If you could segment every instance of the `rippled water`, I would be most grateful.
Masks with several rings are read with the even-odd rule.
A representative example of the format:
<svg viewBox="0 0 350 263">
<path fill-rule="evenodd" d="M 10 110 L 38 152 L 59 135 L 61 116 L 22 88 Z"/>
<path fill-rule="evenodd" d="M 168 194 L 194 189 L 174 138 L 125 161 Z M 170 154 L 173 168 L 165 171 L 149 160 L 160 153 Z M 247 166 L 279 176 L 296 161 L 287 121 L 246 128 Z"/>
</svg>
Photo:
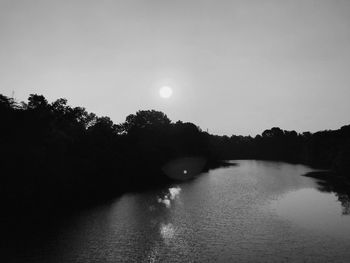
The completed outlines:
<svg viewBox="0 0 350 263">
<path fill-rule="evenodd" d="M 200 176 L 192 181 L 176 185 L 162 190 L 143 193 L 126 194 L 111 203 L 91 209 L 65 221 L 51 234 L 45 235 L 45 239 L 35 243 L 29 249 L 17 248 L 10 258 L 13 262 L 350 262 L 350 216 L 347 216 L 337 194 L 330 192 L 320 192 L 316 179 L 300 176 L 312 170 L 306 166 L 264 161 L 237 161 L 237 166 L 213 170 Z"/>
</svg>

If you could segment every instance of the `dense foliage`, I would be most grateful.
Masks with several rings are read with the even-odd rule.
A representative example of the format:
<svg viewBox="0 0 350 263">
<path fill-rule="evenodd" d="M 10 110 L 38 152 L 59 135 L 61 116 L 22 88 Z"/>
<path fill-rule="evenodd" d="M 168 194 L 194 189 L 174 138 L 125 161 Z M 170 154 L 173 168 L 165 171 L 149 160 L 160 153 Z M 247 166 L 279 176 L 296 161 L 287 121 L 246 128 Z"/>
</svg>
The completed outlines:
<svg viewBox="0 0 350 263">
<path fill-rule="evenodd" d="M 164 113 L 157 111 L 139 111 L 126 117 L 126 122 L 116 125 L 107 117 L 98 117 L 82 108 L 69 106 L 66 99 L 59 99 L 50 103 L 41 95 L 31 94 L 26 103 L 17 103 L 12 99 L 0 94 L 0 116 L 1 120 L 0 139 L 1 174 L 0 193 L 2 200 L 47 200 L 48 203 L 52 202 L 90 197 L 95 198 L 128 190 L 160 185 L 171 181 L 162 171 L 162 167 L 170 161 L 183 157 L 200 157 L 207 161 L 207 167 L 219 159 L 241 159 L 246 158 L 280 160 L 302 163 L 333 169 L 345 176 L 349 174 L 350 152 L 350 126 L 345 126 L 338 130 L 299 134 L 294 131 L 284 131 L 279 128 L 272 128 L 253 138 L 249 136 L 216 136 L 208 134 L 192 123 L 172 122 Z"/>
<path fill-rule="evenodd" d="M 59 99 L 50 103 L 41 95 L 31 94 L 27 103 L 18 104 L 10 98 L 0 95 L 0 112 L 1 124 L 0 137 L 1 175 L 0 194 L 6 199 L 21 200 L 44 199 L 50 202 L 57 200 L 64 200 L 84 198 L 88 195 L 92 199 L 111 194 L 115 194 L 124 191 L 167 183 L 170 179 L 163 173 L 161 168 L 170 160 L 187 156 L 201 156 L 210 162 L 211 158 L 208 148 L 208 136 L 193 124 L 180 122 L 172 123 L 164 113 L 156 111 L 140 111 L 127 117 L 125 122 L 118 125 L 114 124 L 108 117 L 98 117 L 92 113 L 88 113 L 84 108 L 67 106 L 67 99 Z"/>
</svg>

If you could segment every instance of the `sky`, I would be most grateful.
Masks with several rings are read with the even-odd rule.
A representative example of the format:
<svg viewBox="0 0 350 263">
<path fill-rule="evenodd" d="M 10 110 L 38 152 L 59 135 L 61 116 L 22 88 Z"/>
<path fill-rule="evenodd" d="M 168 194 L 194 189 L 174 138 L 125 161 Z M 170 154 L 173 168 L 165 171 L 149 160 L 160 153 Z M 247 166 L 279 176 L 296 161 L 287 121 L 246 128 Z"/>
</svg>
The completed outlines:
<svg viewBox="0 0 350 263">
<path fill-rule="evenodd" d="M 63 97 L 73 106 L 82 106 L 100 116 L 108 116 L 116 123 L 124 122 L 126 116 L 140 110 L 153 109 L 163 111 L 173 121 L 179 120 L 192 122 L 213 134 L 227 134 L 256 135 L 271 127 L 279 127 L 300 132 L 336 129 L 350 122 L 350 0 L 244 0 L 240 1 L 212 0 L 98 0 L 59 0 L 0 0 L 0 93 L 25 102 L 31 93 L 43 94 L 50 102 Z M 158 91 L 164 84 L 172 88 L 174 94 L 168 99 L 161 98 Z"/>
</svg>

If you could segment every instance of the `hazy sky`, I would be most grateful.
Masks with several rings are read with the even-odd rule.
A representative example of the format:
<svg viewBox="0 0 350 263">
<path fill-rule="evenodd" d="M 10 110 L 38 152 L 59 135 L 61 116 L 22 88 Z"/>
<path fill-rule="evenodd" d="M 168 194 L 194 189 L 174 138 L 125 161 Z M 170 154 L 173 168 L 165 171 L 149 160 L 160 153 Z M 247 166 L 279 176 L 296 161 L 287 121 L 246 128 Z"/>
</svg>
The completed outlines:
<svg viewBox="0 0 350 263">
<path fill-rule="evenodd" d="M 26 100 L 30 93 L 44 94 L 50 101 L 64 96 L 72 106 L 85 106 L 89 112 L 110 116 L 115 123 L 123 122 L 127 115 L 141 109 L 154 109 L 163 111 L 174 121 L 178 120 L 189 121 L 212 133 L 221 134 L 256 134 L 275 126 L 299 131 L 333 129 L 350 123 L 350 0 L 323 0 L 229 1 L 211 0 L 130 0 L 120 1 L 56 0 L 52 1 L 26 0 L 0 0 L 0 93 L 10 96 L 14 90 L 16 100 Z M 173 96 L 169 99 L 159 98 L 158 91 L 163 84 L 173 88 Z"/>
</svg>

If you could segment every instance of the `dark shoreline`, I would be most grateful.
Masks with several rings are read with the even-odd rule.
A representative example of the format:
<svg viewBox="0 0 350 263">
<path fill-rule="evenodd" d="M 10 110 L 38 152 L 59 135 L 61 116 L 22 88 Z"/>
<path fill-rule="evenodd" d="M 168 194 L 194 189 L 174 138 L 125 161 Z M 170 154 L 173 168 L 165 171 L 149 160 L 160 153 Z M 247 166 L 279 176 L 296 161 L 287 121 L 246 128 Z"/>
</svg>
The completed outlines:
<svg viewBox="0 0 350 263">
<path fill-rule="evenodd" d="M 164 180 L 146 184 L 135 183 L 132 187 L 130 186 L 123 189 L 115 188 L 115 192 L 112 187 L 103 192 L 104 193 L 98 192 L 89 194 L 88 192 L 76 193 L 71 193 L 64 198 L 58 197 L 57 199 L 43 198 L 39 196 L 24 200 L 20 200 L 16 199 L 12 201 L 8 200 L 3 200 L 2 202 L 3 208 L 6 212 L 7 217 L 2 217 L 2 222 L 12 220 L 19 215 L 23 216 L 25 214 L 29 217 L 36 219 L 44 216 L 44 218 L 55 217 L 62 213 L 75 213 L 87 209 L 89 209 L 97 205 L 105 204 L 125 194 L 132 193 L 137 193 L 154 190 L 161 189 L 165 187 L 169 187 L 174 184 L 187 182 L 180 180 L 175 180 L 168 177 L 163 173 Z M 204 173 L 214 169 L 233 166 L 236 164 L 226 160 L 217 160 L 213 161 L 208 161 L 201 173 Z M 186 181 L 194 179 L 201 174 L 197 174 Z M 153 173 L 156 171 L 143 171 L 146 174 Z"/>
<path fill-rule="evenodd" d="M 320 170 L 318 171 L 314 171 L 304 174 L 303 176 L 317 179 L 329 182 L 338 183 L 336 184 L 341 184 L 345 187 L 348 187 L 350 192 L 350 180 L 347 178 L 338 174 L 333 171 L 329 170 Z"/>
</svg>

